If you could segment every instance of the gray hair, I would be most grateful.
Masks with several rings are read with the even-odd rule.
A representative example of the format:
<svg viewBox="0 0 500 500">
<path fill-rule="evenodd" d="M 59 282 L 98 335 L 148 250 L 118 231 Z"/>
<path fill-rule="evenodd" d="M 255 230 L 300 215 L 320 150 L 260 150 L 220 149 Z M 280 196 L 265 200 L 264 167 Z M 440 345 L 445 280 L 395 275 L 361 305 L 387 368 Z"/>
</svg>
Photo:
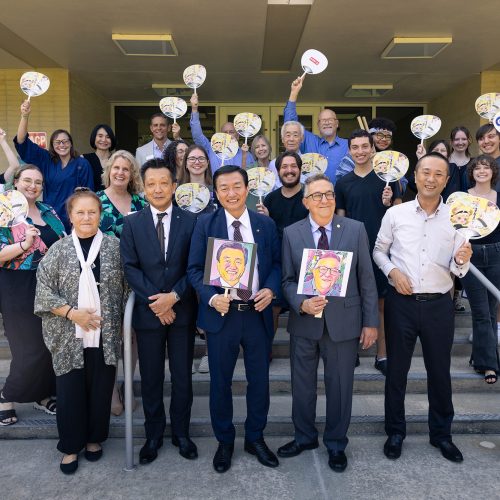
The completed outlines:
<svg viewBox="0 0 500 500">
<path fill-rule="evenodd" d="M 307 178 L 304 183 L 304 197 L 307 197 L 309 193 L 310 185 L 318 181 L 326 181 L 330 183 L 332 187 L 332 191 L 334 191 L 334 186 L 330 178 L 324 174 L 317 174 Z"/>
<path fill-rule="evenodd" d="M 305 133 L 305 129 L 304 127 L 300 122 L 296 121 L 286 121 L 282 126 L 280 131 L 282 140 L 286 131 L 286 129 L 290 126 L 299 126 L 301 133 L 301 134 L 303 138 Z"/>
</svg>

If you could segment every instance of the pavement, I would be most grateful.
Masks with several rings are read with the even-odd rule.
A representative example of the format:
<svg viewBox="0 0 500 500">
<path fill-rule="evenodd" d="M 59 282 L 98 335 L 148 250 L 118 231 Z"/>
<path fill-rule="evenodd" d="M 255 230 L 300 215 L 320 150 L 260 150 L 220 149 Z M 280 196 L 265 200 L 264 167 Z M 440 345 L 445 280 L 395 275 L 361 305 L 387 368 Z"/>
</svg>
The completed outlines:
<svg viewBox="0 0 500 500">
<path fill-rule="evenodd" d="M 350 463 L 343 474 L 333 472 L 327 465 L 327 454 L 324 446 L 291 459 L 281 459 L 279 468 L 273 469 L 264 467 L 253 457 L 244 452 L 242 440 L 237 438 L 232 468 L 226 474 L 217 474 L 211 466 L 216 444 L 214 438 L 196 438 L 200 458 L 189 462 L 179 456 L 177 450 L 166 440 L 157 460 L 150 465 L 141 465 L 131 472 L 124 471 L 124 440 L 111 438 L 104 445 L 104 457 L 97 463 L 89 463 L 81 456 L 78 470 L 74 476 L 64 476 L 59 470 L 60 453 L 56 449 L 56 440 L 1 440 L 0 445 L 0 479 L 2 500 L 47 499 L 82 500 L 169 499 L 210 500 L 214 499 L 251 500 L 268 499 L 279 500 L 374 499 L 393 500 L 500 498 L 499 476 L 500 464 L 500 435 L 455 435 L 454 441 L 464 454 L 464 462 L 460 464 L 450 463 L 442 457 L 439 451 L 430 445 L 426 435 L 409 435 L 405 441 L 401 458 L 391 462 L 382 454 L 383 436 L 353 436 L 346 451 Z M 287 438 L 267 438 L 268 445 L 274 450 L 286 442 Z M 136 461 L 142 442 L 136 441 L 134 451 Z"/>
</svg>

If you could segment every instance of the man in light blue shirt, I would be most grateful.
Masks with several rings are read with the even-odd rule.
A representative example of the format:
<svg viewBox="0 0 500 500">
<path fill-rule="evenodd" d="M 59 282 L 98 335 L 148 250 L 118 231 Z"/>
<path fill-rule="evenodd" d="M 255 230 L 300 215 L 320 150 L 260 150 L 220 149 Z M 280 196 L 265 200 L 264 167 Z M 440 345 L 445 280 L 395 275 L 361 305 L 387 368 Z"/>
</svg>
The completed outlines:
<svg viewBox="0 0 500 500">
<path fill-rule="evenodd" d="M 336 170 L 340 162 L 348 152 L 348 145 L 347 140 L 337 136 L 339 122 L 335 112 L 329 109 L 325 109 L 320 112 L 318 119 L 318 127 L 321 135 L 318 136 L 306 130 L 300 149 L 301 153 L 320 153 L 328 159 L 328 166 L 325 173 L 329 178 L 334 183 Z M 292 82 L 289 99 L 284 109 L 284 121 L 298 121 L 298 115 L 296 109 L 296 102 L 303 83 L 303 78 L 301 76 Z"/>
<path fill-rule="evenodd" d="M 198 111 L 198 98 L 197 94 L 193 94 L 190 100 L 192 107 L 190 122 L 192 136 L 194 143 L 205 148 L 209 156 L 210 166 L 213 174 L 223 163 L 212 150 L 210 140 L 203 134 Z M 231 159 L 224 161 L 228 165 L 236 165 L 244 168 L 255 161 L 247 146 L 245 149 L 239 148 L 235 156 Z M 232 122 L 226 122 L 221 128 L 221 132 L 229 134 L 238 142 L 239 136 Z"/>
</svg>

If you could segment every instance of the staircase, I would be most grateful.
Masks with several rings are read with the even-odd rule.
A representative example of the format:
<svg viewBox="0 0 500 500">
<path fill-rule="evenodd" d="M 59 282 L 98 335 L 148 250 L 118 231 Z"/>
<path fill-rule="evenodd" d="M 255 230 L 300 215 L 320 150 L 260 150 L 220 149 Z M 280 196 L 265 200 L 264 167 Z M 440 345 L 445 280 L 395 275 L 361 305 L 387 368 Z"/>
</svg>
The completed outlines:
<svg viewBox="0 0 500 500">
<path fill-rule="evenodd" d="M 485 384 L 482 376 L 476 374 L 468 365 L 471 348 L 468 339 L 471 329 L 470 312 L 455 316 L 455 335 L 452 353 L 452 366 L 451 370 L 455 413 L 453 433 L 500 433 L 500 383 L 490 386 Z M 367 351 L 360 351 L 361 365 L 355 371 L 353 408 L 349 435 L 383 434 L 384 396 L 384 376 L 373 367 L 375 352 L 373 348 Z M 271 403 L 266 434 L 285 438 L 293 436 L 293 427 L 291 421 L 291 390 L 289 356 L 289 337 L 285 330 L 287 318 L 284 314 L 280 319 L 278 331 L 273 344 L 273 360 L 270 367 L 270 383 Z M 417 344 L 408 381 L 406 407 L 408 433 L 428 433 L 427 414 L 426 376 L 420 344 Z M 16 405 L 19 421 L 16 425 L 0 428 L 0 438 L 6 439 L 23 438 L 57 438 L 56 419 L 33 409 L 31 404 Z M 212 436 L 208 401 L 209 387 L 209 374 L 194 373 L 193 377 L 194 397 L 191 425 L 191 436 Z M 243 435 L 246 410 L 245 393 L 246 381 L 242 357 L 237 362 L 233 383 L 234 407 L 234 419 L 238 435 Z M 144 438 L 143 416 L 140 400 L 140 378 L 137 368 L 134 380 L 134 391 L 139 405 L 134 414 L 133 429 L 135 438 Z M 318 427 L 322 430 L 325 420 L 325 403 L 322 362 L 318 371 L 318 391 L 317 414 Z M 0 331 L 0 388 L 8 373 L 10 354 L 7 341 Z M 123 416 L 111 418 L 110 436 L 123 437 L 125 432 Z M 196 368 L 204 351 L 204 343 L 197 338 L 195 348 Z M 170 387 L 168 369 L 164 387 L 165 402 L 168 414 Z M 120 366 L 118 380 L 123 381 L 123 372 Z"/>
</svg>

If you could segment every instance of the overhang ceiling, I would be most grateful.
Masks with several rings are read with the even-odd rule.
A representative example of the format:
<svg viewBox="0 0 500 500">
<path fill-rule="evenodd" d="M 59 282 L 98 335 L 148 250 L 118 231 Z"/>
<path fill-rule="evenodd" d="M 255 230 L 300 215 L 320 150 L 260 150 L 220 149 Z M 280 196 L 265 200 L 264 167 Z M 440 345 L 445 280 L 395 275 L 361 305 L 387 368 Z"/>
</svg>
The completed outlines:
<svg viewBox="0 0 500 500">
<path fill-rule="evenodd" d="M 309 11 L 300 38 L 285 22 L 278 24 L 273 10 L 273 33 L 276 40 L 290 39 L 297 47 L 289 73 L 261 73 L 265 39 L 267 51 L 274 50 L 272 40 L 266 34 L 267 0 L 130 0 L 73 2 L 53 0 L 42 5 L 38 0 L 25 0 L 1 9 L 0 28 L 0 68 L 57 67 L 67 68 L 109 100 L 125 102 L 158 101 L 158 95 L 150 88 L 153 83 L 182 83 L 182 72 L 186 66 L 197 63 L 205 65 L 208 73 L 207 80 L 199 91 L 200 101 L 283 102 L 288 95 L 291 81 L 301 73 L 300 56 L 306 49 L 315 48 L 325 53 L 329 59 L 329 66 L 323 74 L 307 77 L 300 101 L 347 101 L 343 94 L 351 84 L 394 84 L 394 89 L 382 100 L 425 102 L 437 97 L 470 76 L 490 68 L 500 68 L 500 8 L 498 0 L 483 0 L 478 2 L 422 0 L 415 2 L 387 0 L 368 1 L 360 0 L 315 0 Z M 381 60 L 380 55 L 394 36 L 406 37 L 429 36 L 452 36 L 454 42 L 434 59 L 410 60 Z M 172 33 L 179 53 L 178 57 L 126 57 L 111 40 L 111 33 L 136 34 Z"/>
</svg>

